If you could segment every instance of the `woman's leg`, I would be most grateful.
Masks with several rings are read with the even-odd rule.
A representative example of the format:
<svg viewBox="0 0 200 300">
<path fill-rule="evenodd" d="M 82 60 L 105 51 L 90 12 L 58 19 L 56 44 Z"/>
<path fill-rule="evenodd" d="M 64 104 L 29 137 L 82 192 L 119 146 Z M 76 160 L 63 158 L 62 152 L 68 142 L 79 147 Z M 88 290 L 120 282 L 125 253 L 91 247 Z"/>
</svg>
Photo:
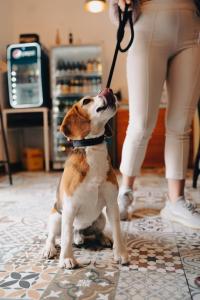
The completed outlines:
<svg viewBox="0 0 200 300">
<path fill-rule="evenodd" d="M 166 174 L 168 181 L 170 198 L 176 198 L 184 194 L 184 182 L 188 165 L 189 147 L 192 120 L 196 109 L 198 100 L 200 96 L 200 66 L 199 62 L 200 58 L 200 45 L 183 50 L 174 57 L 170 63 L 167 83 L 168 87 L 169 100 L 166 118 L 166 137 L 165 152 Z"/>
<path fill-rule="evenodd" d="M 123 175 L 122 178 L 122 180 L 121 185 L 129 188 L 132 189 L 133 187 L 134 182 L 136 177 L 134 176 L 135 177 Z"/>
<path fill-rule="evenodd" d="M 142 41 L 142 37 L 140 36 L 141 40 L 135 40 L 135 46 L 129 53 L 127 61 L 127 73 L 129 96 L 129 122 L 122 151 L 122 159 L 120 167 L 120 170 L 125 177 L 126 175 L 128 181 L 134 181 L 134 177 L 139 174 L 145 155 L 148 143 L 156 123 L 159 107 L 160 99 L 166 74 L 167 60 L 166 56 L 164 52 L 160 53 L 160 49 L 155 47 L 147 40 Z"/>
<path fill-rule="evenodd" d="M 185 179 L 168 179 L 168 192 L 169 198 L 172 202 L 176 202 L 177 200 L 180 196 L 184 196 Z"/>
<path fill-rule="evenodd" d="M 122 159 L 120 167 L 120 170 L 122 174 L 122 184 L 120 189 L 118 198 L 121 218 L 122 219 L 127 217 L 127 209 L 133 199 L 132 190 L 135 177 L 139 174 L 145 155 L 149 139 L 155 126 L 159 109 L 159 105 L 166 74 L 168 56 L 170 51 L 170 47 L 166 46 L 166 41 L 163 42 L 162 34 L 159 34 L 160 41 L 155 40 L 155 29 L 157 32 L 159 27 L 156 23 L 157 17 L 157 10 L 153 10 L 147 14 L 144 14 L 135 25 L 135 38 L 134 43 L 128 54 L 127 63 L 127 74 L 129 97 L 129 124 L 127 130 L 122 152 Z"/>
<path fill-rule="evenodd" d="M 194 114 L 200 94 L 200 45 L 196 44 L 179 52 L 171 61 L 169 66 L 168 83 L 169 101 L 166 119 L 166 137 L 165 152 L 166 174 L 168 181 L 169 200 L 161 213 L 162 216 L 194 228 L 200 228 L 200 214 L 195 209 L 193 205 L 185 200 L 184 195 L 185 180 L 188 163 L 189 149 L 189 144 L 191 129 L 191 125 Z"/>
</svg>

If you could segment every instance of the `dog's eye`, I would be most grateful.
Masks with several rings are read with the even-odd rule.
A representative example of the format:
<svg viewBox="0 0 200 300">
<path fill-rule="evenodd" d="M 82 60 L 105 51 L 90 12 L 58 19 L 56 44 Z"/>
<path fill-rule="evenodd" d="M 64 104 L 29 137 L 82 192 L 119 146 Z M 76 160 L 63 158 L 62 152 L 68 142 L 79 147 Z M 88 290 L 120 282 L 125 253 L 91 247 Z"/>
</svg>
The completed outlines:
<svg viewBox="0 0 200 300">
<path fill-rule="evenodd" d="M 89 104 L 92 100 L 93 99 L 87 98 L 84 99 L 82 104 L 85 105 Z"/>
</svg>

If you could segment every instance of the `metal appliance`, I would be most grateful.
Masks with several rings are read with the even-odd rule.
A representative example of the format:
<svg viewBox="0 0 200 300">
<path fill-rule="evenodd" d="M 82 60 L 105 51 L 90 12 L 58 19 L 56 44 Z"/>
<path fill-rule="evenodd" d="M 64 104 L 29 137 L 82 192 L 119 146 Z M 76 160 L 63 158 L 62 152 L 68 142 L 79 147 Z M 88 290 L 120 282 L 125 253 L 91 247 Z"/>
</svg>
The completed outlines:
<svg viewBox="0 0 200 300">
<path fill-rule="evenodd" d="M 9 101 L 10 106 L 14 108 L 25 108 L 45 106 L 50 106 L 49 71 L 49 60 L 47 52 L 43 48 L 39 43 L 33 42 L 31 43 L 27 43 L 13 44 L 8 46 L 7 51 L 8 77 Z"/>
</svg>

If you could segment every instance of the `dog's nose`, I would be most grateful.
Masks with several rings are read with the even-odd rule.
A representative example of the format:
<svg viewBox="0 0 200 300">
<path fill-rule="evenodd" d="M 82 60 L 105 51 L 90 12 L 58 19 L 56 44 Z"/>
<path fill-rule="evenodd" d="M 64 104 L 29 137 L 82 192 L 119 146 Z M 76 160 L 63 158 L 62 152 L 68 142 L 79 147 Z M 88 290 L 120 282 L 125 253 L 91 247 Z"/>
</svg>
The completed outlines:
<svg viewBox="0 0 200 300">
<path fill-rule="evenodd" d="M 101 91 L 98 95 L 101 96 L 105 97 L 106 101 L 107 101 L 107 105 L 113 107 L 111 106 L 115 106 L 116 100 L 116 99 L 113 93 L 112 89 L 108 88 L 105 88 L 105 89 Z"/>
</svg>

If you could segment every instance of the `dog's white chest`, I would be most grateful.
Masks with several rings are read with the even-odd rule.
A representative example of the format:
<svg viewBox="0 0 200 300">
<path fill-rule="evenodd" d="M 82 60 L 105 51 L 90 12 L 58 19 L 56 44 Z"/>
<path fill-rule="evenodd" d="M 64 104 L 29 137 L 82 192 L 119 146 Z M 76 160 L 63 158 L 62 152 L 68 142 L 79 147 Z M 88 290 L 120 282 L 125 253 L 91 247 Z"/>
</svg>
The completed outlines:
<svg viewBox="0 0 200 300">
<path fill-rule="evenodd" d="M 105 201 L 102 197 L 100 190 L 101 185 L 106 181 L 107 175 L 109 168 L 108 156 L 107 149 L 105 144 L 104 144 L 97 147 L 93 147 L 89 148 L 86 152 L 87 162 L 89 165 L 89 170 L 87 175 L 84 181 L 80 186 L 76 193 L 76 200 L 78 207 L 78 213 L 75 219 L 74 224 L 75 228 L 85 228 L 91 225 L 93 221 L 97 219 L 105 205 Z"/>
<path fill-rule="evenodd" d="M 88 148 L 86 151 L 87 162 L 89 165 L 89 171 L 87 175 L 87 178 L 88 184 L 100 184 L 104 181 L 106 180 L 107 175 L 109 168 L 108 155 L 107 148 L 106 144 L 102 144 L 95 147 Z"/>
<path fill-rule="evenodd" d="M 89 227 L 98 217 L 100 214 L 102 210 L 105 205 L 105 203 L 103 199 L 99 197 L 99 191 L 97 186 L 95 187 L 90 188 L 89 185 L 85 192 L 84 196 L 83 193 L 81 199 L 82 197 L 81 203 L 79 203 L 77 214 L 74 221 L 74 227 L 78 229 L 81 229 Z"/>
</svg>

